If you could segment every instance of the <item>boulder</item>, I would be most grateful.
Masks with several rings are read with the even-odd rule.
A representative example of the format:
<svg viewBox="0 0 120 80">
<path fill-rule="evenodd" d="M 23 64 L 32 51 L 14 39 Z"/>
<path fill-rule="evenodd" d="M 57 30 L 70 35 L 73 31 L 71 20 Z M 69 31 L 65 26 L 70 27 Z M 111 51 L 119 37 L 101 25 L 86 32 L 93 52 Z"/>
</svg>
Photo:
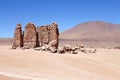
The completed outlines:
<svg viewBox="0 0 120 80">
<path fill-rule="evenodd" d="M 95 49 L 94 48 L 93 53 L 96 53 L 97 50 Z"/>
<path fill-rule="evenodd" d="M 13 44 L 12 48 L 15 49 L 19 47 L 23 47 L 23 38 L 22 33 L 21 24 L 17 24 L 14 32 Z"/>
<path fill-rule="evenodd" d="M 84 53 L 88 53 L 87 52 L 85 48 L 81 48 L 80 51 Z"/>
<path fill-rule="evenodd" d="M 56 44 L 59 43 L 55 40 L 51 40 L 53 41 L 49 42 L 48 46 L 49 44 L 49 47 L 56 47 L 57 49 Z"/>
<path fill-rule="evenodd" d="M 25 26 L 24 37 L 23 41 L 24 43 L 24 47 L 33 48 L 37 47 L 37 34 L 36 36 L 37 32 L 36 34 L 36 28 L 34 24 L 30 23 L 29 23 Z"/>
<path fill-rule="evenodd" d="M 71 50 L 71 45 L 67 44 L 65 44 L 64 47 L 64 51 L 66 52 L 70 52 Z"/>
<path fill-rule="evenodd" d="M 46 46 L 42 46 L 41 49 L 43 51 L 47 50 L 46 49 Z"/>
<path fill-rule="evenodd" d="M 83 46 L 85 45 L 80 44 L 76 44 L 75 47 L 78 51 L 80 49 L 85 47 Z"/>
<path fill-rule="evenodd" d="M 71 54 L 78 54 L 78 51 L 76 50 L 71 52 L 73 53 Z"/>
<path fill-rule="evenodd" d="M 57 52 L 57 53 L 61 53 L 59 54 L 64 53 L 65 53 L 64 48 L 62 47 L 58 47 Z"/>
<path fill-rule="evenodd" d="M 34 48 L 34 50 L 39 51 L 43 49 L 40 47 L 36 47 L 38 48 Z"/>
<path fill-rule="evenodd" d="M 57 48 L 55 47 L 50 47 L 49 50 L 50 48 L 50 52 L 55 53 L 57 52 Z"/>
<path fill-rule="evenodd" d="M 96 49 L 92 49 L 87 51 L 90 53 L 96 53 Z"/>
</svg>

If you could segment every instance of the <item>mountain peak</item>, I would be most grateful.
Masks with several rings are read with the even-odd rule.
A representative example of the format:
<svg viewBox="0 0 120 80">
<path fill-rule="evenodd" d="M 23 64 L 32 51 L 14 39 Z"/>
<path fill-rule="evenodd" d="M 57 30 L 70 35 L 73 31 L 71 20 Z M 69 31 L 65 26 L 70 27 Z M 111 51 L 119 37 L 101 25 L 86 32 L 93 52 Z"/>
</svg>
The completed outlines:
<svg viewBox="0 0 120 80">
<path fill-rule="evenodd" d="M 119 34 L 120 34 L 120 25 L 110 23 L 102 21 L 100 21 L 96 20 L 98 21 L 93 21 L 89 22 L 81 23 L 74 27 L 61 33 L 60 38 L 73 39 L 81 39 L 86 37 L 89 38 L 93 38 L 91 37 L 95 38 L 99 36 L 100 39 L 103 39 L 109 37 L 109 38 L 114 37 Z"/>
<path fill-rule="evenodd" d="M 103 21 L 98 20 L 94 21 L 90 21 L 82 23 L 79 24 L 88 24 L 86 23 L 94 24 L 92 23 L 101 24 L 114 24 L 112 23 Z"/>
<path fill-rule="evenodd" d="M 81 23 L 74 27 L 61 33 L 60 36 L 61 40 L 62 39 L 72 40 L 77 41 L 75 40 L 79 41 L 83 41 L 85 43 L 87 42 L 89 44 L 94 43 L 92 44 L 96 43 L 97 45 L 101 45 L 101 43 L 104 43 L 104 46 L 107 42 L 108 44 L 106 45 L 112 45 L 110 44 L 114 45 L 112 44 L 118 45 L 118 41 L 120 44 L 120 37 L 118 37 L 120 34 L 120 25 L 116 24 L 114 24 L 102 21 L 90 21 L 92 22 L 87 22 Z"/>
</svg>

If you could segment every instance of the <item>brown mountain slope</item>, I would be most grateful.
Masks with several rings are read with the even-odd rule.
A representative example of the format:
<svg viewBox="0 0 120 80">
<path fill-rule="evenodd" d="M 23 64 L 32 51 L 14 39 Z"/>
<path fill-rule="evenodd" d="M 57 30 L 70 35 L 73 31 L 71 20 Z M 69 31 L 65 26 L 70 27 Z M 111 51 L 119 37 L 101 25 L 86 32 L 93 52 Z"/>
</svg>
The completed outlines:
<svg viewBox="0 0 120 80">
<path fill-rule="evenodd" d="M 120 36 L 120 25 L 108 23 L 100 21 L 96 21 L 94 22 L 90 22 L 82 23 L 68 30 L 63 32 L 60 34 L 60 38 L 65 39 L 88 39 L 103 40 L 111 40 L 120 39 L 119 34 Z"/>
<path fill-rule="evenodd" d="M 72 28 L 61 33 L 60 36 L 61 39 L 73 40 L 77 40 L 81 41 L 90 42 L 88 43 L 92 42 L 92 44 L 96 42 L 99 42 L 101 44 L 100 42 L 110 42 L 115 43 L 117 43 L 115 44 L 120 43 L 120 36 L 119 38 L 120 34 L 120 25 L 118 24 L 114 24 L 106 22 L 100 21 L 95 21 L 93 22 L 88 22 L 82 23 Z M 109 43 L 106 45 L 111 44 Z"/>
</svg>

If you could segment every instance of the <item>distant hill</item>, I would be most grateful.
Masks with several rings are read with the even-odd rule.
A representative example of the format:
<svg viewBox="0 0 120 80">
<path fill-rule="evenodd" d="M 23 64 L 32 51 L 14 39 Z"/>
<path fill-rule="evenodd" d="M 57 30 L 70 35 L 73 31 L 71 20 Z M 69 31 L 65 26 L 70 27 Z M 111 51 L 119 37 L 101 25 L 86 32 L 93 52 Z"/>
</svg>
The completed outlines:
<svg viewBox="0 0 120 80">
<path fill-rule="evenodd" d="M 95 45 L 105 46 L 103 45 L 108 46 L 113 46 L 111 45 L 116 46 L 119 44 L 120 44 L 120 24 L 114 24 L 106 22 L 100 21 L 92 21 L 94 22 L 89 22 L 81 23 L 74 27 L 68 30 L 64 31 L 61 33 L 60 34 L 60 39 L 64 40 L 68 40 L 71 41 L 69 40 L 73 41 L 71 40 L 85 42 L 85 43 L 87 42 L 86 46 L 87 45 L 89 44 L 89 46 L 92 45 L 96 46 Z"/>
<path fill-rule="evenodd" d="M 11 45 L 12 43 L 12 38 L 0 38 L 0 45 Z"/>
</svg>

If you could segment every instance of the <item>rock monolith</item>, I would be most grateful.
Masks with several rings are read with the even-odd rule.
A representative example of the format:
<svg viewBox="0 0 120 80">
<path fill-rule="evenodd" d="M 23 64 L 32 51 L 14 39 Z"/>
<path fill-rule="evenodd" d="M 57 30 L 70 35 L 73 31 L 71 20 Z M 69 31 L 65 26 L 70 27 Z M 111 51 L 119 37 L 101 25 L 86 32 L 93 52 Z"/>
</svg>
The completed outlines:
<svg viewBox="0 0 120 80">
<path fill-rule="evenodd" d="M 15 49 L 19 47 L 19 48 L 22 47 L 23 47 L 23 38 L 22 33 L 21 24 L 17 24 L 14 32 L 13 44 L 12 48 Z"/>
<path fill-rule="evenodd" d="M 37 47 L 37 34 L 35 25 L 31 23 L 27 23 L 27 25 L 25 27 L 24 35 L 23 39 L 24 37 L 23 41 L 24 45 L 23 46 L 27 48 L 33 48 Z"/>
<path fill-rule="evenodd" d="M 59 39 L 59 35 L 58 24 L 54 23 L 53 22 L 50 28 L 50 34 L 49 41 L 51 42 L 56 41 L 56 44 L 53 45 L 57 48 L 58 48 Z"/>
</svg>

